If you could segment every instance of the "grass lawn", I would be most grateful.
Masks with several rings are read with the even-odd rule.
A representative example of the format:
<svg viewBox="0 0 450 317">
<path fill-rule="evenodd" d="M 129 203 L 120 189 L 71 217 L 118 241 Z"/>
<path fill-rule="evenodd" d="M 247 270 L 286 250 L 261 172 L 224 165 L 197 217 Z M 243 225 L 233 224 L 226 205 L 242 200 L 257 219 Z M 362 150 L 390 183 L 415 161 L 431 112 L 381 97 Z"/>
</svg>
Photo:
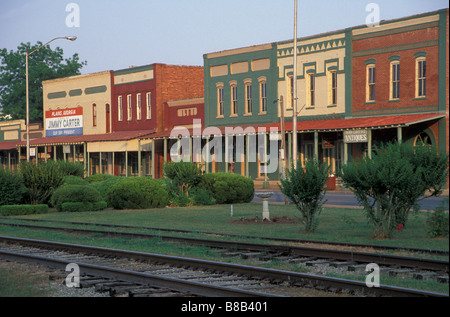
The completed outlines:
<svg viewBox="0 0 450 317">
<path fill-rule="evenodd" d="M 268 237 L 319 240 L 399 246 L 432 249 L 449 250 L 449 238 L 431 238 L 427 235 L 426 228 L 427 213 L 421 212 L 414 213 L 410 215 L 405 229 L 401 232 L 395 231 L 392 239 L 386 240 L 375 240 L 371 238 L 373 230 L 361 209 L 331 208 L 325 208 L 319 216 L 320 222 L 315 233 L 302 233 L 303 226 L 298 220 L 299 213 L 295 207 L 278 204 L 270 204 L 270 216 L 274 221 L 282 217 L 291 221 L 259 222 L 252 220 L 262 218 L 262 204 L 233 204 L 233 216 L 231 216 L 231 206 L 227 205 L 139 210 L 113 210 L 109 209 L 99 212 L 69 213 L 61 213 L 51 212 L 47 214 L 24 216 L 25 218 L 115 224 L 191 230 Z M 7 229 L 0 226 L 0 234 Z M 160 233 L 169 236 L 172 233 Z"/>
</svg>

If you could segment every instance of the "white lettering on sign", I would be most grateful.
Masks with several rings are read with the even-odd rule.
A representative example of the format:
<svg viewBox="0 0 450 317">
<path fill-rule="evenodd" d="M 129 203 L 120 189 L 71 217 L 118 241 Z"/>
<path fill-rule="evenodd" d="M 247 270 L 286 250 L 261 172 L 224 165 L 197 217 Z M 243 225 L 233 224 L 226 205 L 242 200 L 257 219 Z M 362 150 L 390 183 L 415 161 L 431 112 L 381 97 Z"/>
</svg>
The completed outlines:
<svg viewBox="0 0 450 317">
<path fill-rule="evenodd" d="M 344 131 L 344 142 L 347 143 L 359 143 L 368 142 L 368 135 L 367 130 L 351 130 L 347 131 Z"/>
</svg>

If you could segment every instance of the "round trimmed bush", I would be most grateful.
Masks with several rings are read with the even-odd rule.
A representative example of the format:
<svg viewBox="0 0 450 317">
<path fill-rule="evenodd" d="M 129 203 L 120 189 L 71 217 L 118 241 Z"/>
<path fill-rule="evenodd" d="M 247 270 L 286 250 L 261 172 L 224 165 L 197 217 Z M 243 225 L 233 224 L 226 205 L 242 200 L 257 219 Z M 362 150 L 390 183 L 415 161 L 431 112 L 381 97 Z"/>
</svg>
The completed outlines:
<svg viewBox="0 0 450 317">
<path fill-rule="evenodd" d="M 102 200 L 100 193 L 94 188 L 88 185 L 66 185 L 58 188 L 53 194 L 51 199 L 51 203 L 58 211 L 62 211 L 62 205 L 65 203 L 89 203 L 93 204 L 98 202 Z"/>
<path fill-rule="evenodd" d="M 238 174 L 224 173 L 211 173 L 203 175 L 202 180 L 198 186 L 198 188 L 205 189 L 211 192 L 214 198 L 218 204 L 245 203 L 252 202 L 254 195 L 254 184 L 252 179 Z"/>
<path fill-rule="evenodd" d="M 159 208 L 167 206 L 169 199 L 169 195 L 168 193 L 160 182 L 154 179 L 145 177 L 134 177 L 132 178 L 125 178 L 121 179 L 109 188 L 108 193 L 107 192 L 108 205 L 116 209 L 136 209 Z"/>
<path fill-rule="evenodd" d="M 108 174 L 96 174 L 89 176 L 85 178 L 86 181 L 90 183 L 101 182 L 109 179 L 116 178 L 116 176 Z"/>
</svg>

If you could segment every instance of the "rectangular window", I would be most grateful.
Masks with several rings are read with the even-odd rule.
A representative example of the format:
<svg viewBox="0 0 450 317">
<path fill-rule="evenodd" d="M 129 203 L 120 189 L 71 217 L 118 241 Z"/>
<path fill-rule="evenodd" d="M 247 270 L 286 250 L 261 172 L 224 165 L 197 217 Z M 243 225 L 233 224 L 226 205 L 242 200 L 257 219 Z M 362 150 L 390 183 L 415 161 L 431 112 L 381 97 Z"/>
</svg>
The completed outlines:
<svg viewBox="0 0 450 317">
<path fill-rule="evenodd" d="M 418 67 L 417 72 L 417 97 L 425 97 L 426 95 L 426 60 L 422 59 L 423 60 L 418 60 L 417 67 Z"/>
<path fill-rule="evenodd" d="M 132 95 L 128 95 L 127 98 L 127 120 L 130 121 L 132 120 Z"/>
<path fill-rule="evenodd" d="M 234 84 L 231 88 L 232 93 L 231 114 L 233 115 L 237 115 L 237 86 L 235 85 Z"/>
<path fill-rule="evenodd" d="M 93 124 L 93 127 L 96 127 L 97 125 L 97 113 L 96 104 L 93 104 L 92 107 Z"/>
<path fill-rule="evenodd" d="M 224 91 L 223 87 L 218 87 L 218 106 L 217 113 L 218 111 L 218 116 L 223 117 L 224 113 Z"/>
<path fill-rule="evenodd" d="M 137 101 L 136 99 L 137 103 L 136 106 L 137 120 L 141 120 L 142 116 L 141 117 L 142 112 L 141 103 L 141 94 L 139 94 L 141 93 L 137 94 Z"/>
<path fill-rule="evenodd" d="M 146 95 L 146 106 L 147 112 L 146 117 L 147 119 L 151 119 L 151 94 L 149 91 Z"/>
<path fill-rule="evenodd" d="M 252 112 L 252 88 L 251 84 L 246 84 L 245 88 L 246 90 L 246 112 L 247 114 L 251 114 Z"/>
<path fill-rule="evenodd" d="M 260 112 L 265 113 L 267 112 L 267 97 L 266 82 L 261 82 L 260 85 L 260 89 L 261 107 Z"/>
<path fill-rule="evenodd" d="M 392 87 L 391 94 L 391 99 L 399 99 L 400 95 L 399 96 L 400 82 L 400 64 L 398 63 L 392 63 L 391 70 L 391 83 Z"/>
<path fill-rule="evenodd" d="M 314 106 L 315 104 L 315 76 L 314 74 L 310 74 L 309 77 L 309 82 L 310 100 L 310 106 Z"/>
<path fill-rule="evenodd" d="M 122 96 L 119 96 L 118 99 L 118 121 L 123 121 L 123 103 L 122 98 L 123 100 Z"/>
<path fill-rule="evenodd" d="M 332 105 L 336 105 L 337 103 L 337 72 L 333 71 L 335 72 L 331 72 L 331 103 Z"/>
<path fill-rule="evenodd" d="M 376 83 L 375 78 L 375 65 L 370 65 L 368 66 L 367 83 L 367 101 L 375 101 L 375 87 Z"/>
</svg>

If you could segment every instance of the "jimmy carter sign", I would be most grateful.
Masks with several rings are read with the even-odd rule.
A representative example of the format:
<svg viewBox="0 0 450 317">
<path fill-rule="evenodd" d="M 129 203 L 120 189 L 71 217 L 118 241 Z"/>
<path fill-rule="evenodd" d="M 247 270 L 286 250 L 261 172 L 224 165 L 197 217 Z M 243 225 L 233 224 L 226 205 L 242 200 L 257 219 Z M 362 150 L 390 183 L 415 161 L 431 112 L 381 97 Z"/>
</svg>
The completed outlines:
<svg viewBox="0 0 450 317">
<path fill-rule="evenodd" d="M 66 136 L 77 135 L 83 135 L 83 108 L 79 107 L 75 108 L 56 110 L 52 110 L 46 111 L 45 117 L 45 121 L 46 137 Z"/>
</svg>

